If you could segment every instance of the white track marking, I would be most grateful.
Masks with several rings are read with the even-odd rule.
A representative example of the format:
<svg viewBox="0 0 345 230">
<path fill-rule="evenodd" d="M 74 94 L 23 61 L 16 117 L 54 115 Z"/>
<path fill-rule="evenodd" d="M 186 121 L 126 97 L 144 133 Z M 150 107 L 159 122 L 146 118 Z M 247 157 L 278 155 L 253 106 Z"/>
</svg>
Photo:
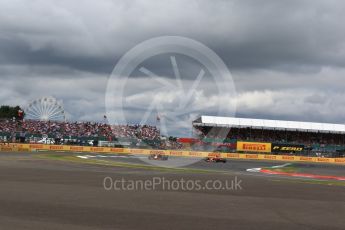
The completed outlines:
<svg viewBox="0 0 345 230">
<path fill-rule="evenodd" d="M 267 168 L 281 168 L 291 165 L 291 163 L 286 163 L 282 165 L 280 165 L 269 167 Z M 251 169 L 246 169 L 247 172 L 261 172 L 259 171 L 263 168 L 249 168 Z"/>
<path fill-rule="evenodd" d="M 286 164 L 269 167 L 272 168 L 281 168 L 291 165 L 291 163 L 284 163 Z"/>
<path fill-rule="evenodd" d="M 78 158 L 87 159 L 90 157 L 84 156 L 77 156 Z"/>
<path fill-rule="evenodd" d="M 261 168 L 249 168 L 251 169 L 246 169 L 247 172 L 260 172 Z"/>
</svg>

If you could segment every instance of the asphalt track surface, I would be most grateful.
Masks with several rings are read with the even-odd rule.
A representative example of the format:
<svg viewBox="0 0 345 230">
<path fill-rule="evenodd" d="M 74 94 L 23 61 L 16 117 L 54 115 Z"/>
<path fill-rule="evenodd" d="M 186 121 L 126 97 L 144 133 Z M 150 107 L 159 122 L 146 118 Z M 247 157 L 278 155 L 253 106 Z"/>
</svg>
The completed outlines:
<svg viewBox="0 0 345 230">
<path fill-rule="evenodd" d="M 166 171 L 88 164 L 81 162 L 74 162 L 38 157 L 42 153 L 0 153 L 0 229 L 189 229 L 345 229 L 345 186 L 311 181 L 249 173 L 244 169 L 254 167 L 268 167 L 278 164 L 274 162 L 248 161 L 232 161 L 225 164 L 208 164 L 200 161 L 188 167 L 194 169 L 224 170 L 228 173 L 209 173 Z M 159 188 L 152 190 L 106 190 L 103 185 L 104 178 L 121 179 L 137 181 L 149 181 L 156 177 L 171 181 L 180 179 L 204 182 L 210 180 L 228 181 L 233 180 L 241 181 L 241 189 L 223 190 L 170 190 Z M 314 165 L 307 164 L 304 168 L 313 172 L 334 173 L 344 176 L 344 166 Z M 138 159 L 118 158 L 111 161 L 136 162 Z"/>
<path fill-rule="evenodd" d="M 222 171 L 237 173 L 242 174 L 251 174 L 246 172 L 246 170 L 252 168 L 261 168 L 279 166 L 289 162 L 266 161 L 248 160 L 228 160 L 228 163 L 224 164 L 222 163 L 208 163 L 199 158 L 195 158 L 199 160 L 195 162 L 195 159 L 190 160 L 190 158 L 183 158 L 184 161 L 192 161 L 191 165 L 187 165 L 186 168 L 200 169 Z M 324 175 L 345 176 L 345 166 L 341 165 L 324 164 L 312 163 L 290 163 L 290 167 L 291 166 L 295 167 L 298 172 L 303 173 L 308 173 L 320 175 Z M 146 156 L 138 155 L 117 155 L 99 154 L 95 153 L 91 155 L 90 159 L 95 159 L 112 161 L 128 163 L 139 164 L 145 164 L 149 165 L 153 161 L 148 161 Z M 74 154 L 77 156 L 87 156 L 90 154 Z M 170 160 L 175 157 L 169 157 Z"/>
</svg>

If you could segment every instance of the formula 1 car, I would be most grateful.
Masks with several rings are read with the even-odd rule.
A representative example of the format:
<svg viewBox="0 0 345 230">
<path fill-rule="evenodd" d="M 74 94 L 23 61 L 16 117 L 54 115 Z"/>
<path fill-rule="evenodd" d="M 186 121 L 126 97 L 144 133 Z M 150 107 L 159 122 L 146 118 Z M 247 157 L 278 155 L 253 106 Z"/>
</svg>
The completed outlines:
<svg viewBox="0 0 345 230">
<path fill-rule="evenodd" d="M 225 163 L 228 161 L 224 158 L 223 158 L 216 156 L 208 156 L 210 157 L 206 157 L 205 160 L 207 162 L 212 162 L 216 163 L 220 162 Z"/>
<path fill-rule="evenodd" d="M 168 156 L 167 155 L 159 154 L 150 154 L 148 157 L 149 160 L 160 160 L 165 161 L 163 160 L 168 160 Z"/>
</svg>

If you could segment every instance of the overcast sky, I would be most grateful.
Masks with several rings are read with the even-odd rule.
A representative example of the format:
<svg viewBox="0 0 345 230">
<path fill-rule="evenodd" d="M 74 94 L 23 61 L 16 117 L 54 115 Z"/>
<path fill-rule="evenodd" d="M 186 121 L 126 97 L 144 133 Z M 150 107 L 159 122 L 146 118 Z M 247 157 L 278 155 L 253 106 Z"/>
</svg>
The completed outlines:
<svg viewBox="0 0 345 230">
<path fill-rule="evenodd" d="M 224 62 L 231 72 L 237 94 L 235 99 L 215 95 L 211 98 L 203 91 L 196 92 L 194 104 L 200 106 L 201 102 L 219 101 L 224 107 L 233 105 L 233 100 L 237 101 L 236 116 L 243 117 L 338 123 L 345 123 L 345 2 L 340 0 L 336 1 L 298 0 L 280 1 L 272 0 L 221 0 L 198 1 L 194 0 L 154 1 L 101 0 L 97 1 L 49 0 L 0 0 L 0 77 L 1 83 L 0 104 L 20 105 L 26 106 L 30 100 L 44 96 L 54 96 L 63 102 L 70 120 L 101 120 L 105 112 L 105 94 L 109 77 L 118 60 L 128 51 L 136 45 L 150 38 L 167 35 L 181 36 L 193 39 L 202 43 L 214 51 Z M 150 67 L 151 71 L 169 79 L 169 65 L 165 65 L 153 59 Z M 138 91 L 148 77 L 144 75 L 132 80 L 132 91 Z M 183 75 L 196 76 L 194 68 L 185 66 Z M 131 113 L 130 122 L 140 121 L 142 114 Z M 140 92 L 138 101 L 152 100 L 151 96 Z M 174 107 L 174 99 L 179 97 L 170 93 L 170 106 Z M 197 113 L 212 114 L 210 107 Z M 182 78 L 186 88 L 190 86 L 189 79 Z M 177 63 L 183 65 L 181 58 Z"/>
</svg>

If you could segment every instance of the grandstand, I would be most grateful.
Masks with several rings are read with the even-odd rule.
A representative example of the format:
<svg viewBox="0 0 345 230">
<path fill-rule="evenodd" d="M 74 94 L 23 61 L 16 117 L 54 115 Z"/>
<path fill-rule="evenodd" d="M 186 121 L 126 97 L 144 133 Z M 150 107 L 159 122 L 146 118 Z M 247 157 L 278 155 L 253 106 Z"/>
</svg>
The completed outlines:
<svg viewBox="0 0 345 230">
<path fill-rule="evenodd" d="M 83 145 L 90 145 L 90 143 L 100 146 L 110 146 L 121 147 L 125 146 L 129 147 L 154 148 L 180 148 L 181 145 L 171 138 L 162 139 L 158 127 L 147 125 L 111 125 L 103 123 L 91 122 L 78 122 L 56 121 L 22 120 L 24 121 L 8 119 L 0 119 L 0 142 L 17 142 L 36 143 L 40 141 L 44 138 L 48 138 L 53 140 L 52 142 L 56 144 Z"/>
<path fill-rule="evenodd" d="M 192 122 L 197 138 L 172 138 L 162 137 L 158 128 L 154 126 L 144 125 L 111 125 L 104 123 L 86 122 L 48 121 L 0 119 L 0 142 L 15 142 L 36 143 L 45 138 L 52 139 L 54 144 L 85 145 L 110 146 L 121 147 L 168 149 L 190 149 L 206 151 L 214 151 L 256 153 L 290 154 L 314 156 L 341 157 L 345 156 L 345 125 L 338 124 L 271 120 L 209 116 L 202 116 Z"/>
<path fill-rule="evenodd" d="M 200 141 L 199 144 L 206 146 L 219 146 L 226 147 L 226 151 L 261 152 L 286 153 L 290 153 L 303 155 L 336 156 L 343 156 L 345 151 L 345 125 L 341 124 L 320 123 L 276 120 L 254 119 L 229 117 L 201 116 L 193 122 L 193 126 Z M 260 146 L 265 146 L 265 150 L 261 150 Z"/>
</svg>

